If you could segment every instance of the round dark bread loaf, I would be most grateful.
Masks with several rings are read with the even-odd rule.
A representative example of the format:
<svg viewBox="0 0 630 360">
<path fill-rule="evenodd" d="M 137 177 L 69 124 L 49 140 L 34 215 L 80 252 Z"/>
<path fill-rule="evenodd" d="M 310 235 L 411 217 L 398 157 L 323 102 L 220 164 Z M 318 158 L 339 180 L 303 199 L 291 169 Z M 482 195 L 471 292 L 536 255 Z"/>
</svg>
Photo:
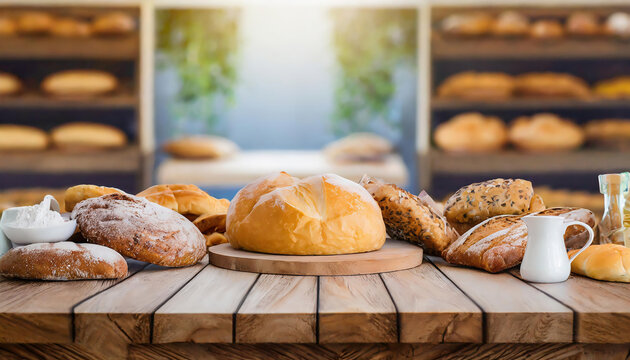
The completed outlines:
<svg viewBox="0 0 630 360">
<path fill-rule="evenodd" d="M 183 216 L 174 211 L 151 202 L 143 198 L 125 194 L 115 193 L 85 200 L 76 205 L 71 216 L 76 219 L 79 229 L 88 242 L 107 246 L 130 258 L 163 266 L 176 267 L 192 265 L 201 260 L 206 252 L 205 239 L 199 230 Z"/>
<path fill-rule="evenodd" d="M 0 259 L 0 274 L 6 277 L 45 280 L 71 280 L 124 278 L 127 274 L 128 268 L 125 259 L 115 251 L 103 246 L 92 244 L 78 244 L 68 241 L 55 243 L 38 243 L 11 249 Z"/>
</svg>

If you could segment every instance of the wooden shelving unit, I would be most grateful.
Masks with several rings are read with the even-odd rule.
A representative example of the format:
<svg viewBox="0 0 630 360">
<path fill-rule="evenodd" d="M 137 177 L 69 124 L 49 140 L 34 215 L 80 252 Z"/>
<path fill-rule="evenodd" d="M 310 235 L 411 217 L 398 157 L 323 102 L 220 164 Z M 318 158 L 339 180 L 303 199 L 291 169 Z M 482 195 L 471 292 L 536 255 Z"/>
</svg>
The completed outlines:
<svg viewBox="0 0 630 360">
<path fill-rule="evenodd" d="M 435 112 L 444 110 L 449 111 L 463 111 L 474 110 L 478 111 L 491 110 L 532 110 L 545 109 L 545 111 L 554 110 L 606 109 L 617 108 L 626 108 L 630 110 L 630 99 L 609 100 L 609 99 L 558 99 L 549 98 L 545 99 L 541 98 L 515 98 L 499 101 L 468 101 L 456 99 L 432 98 L 432 108 Z"/>
<path fill-rule="evenodd" d="M 124 91 L 117 93 L 104 96 L 84 98 L 61 98 L 51 97 L 44 94 L 32 92 L 10 97 L 0 97 L 0 109 L 26 108 L 49 109 L 116 109 L 135 108 L 139 104 L 138 96 L 130 91 Z"/>
<path fill-rule="evenodd" d="M 119 37 L 107 37 L 65 38 L 50 36 L 31 37 L 25 36 L 8 36 L 0 37 L 0 60 L 11 59 L 84 59 L 107 60 L 133 60 L 139 57 L 139 38 L 137 34 Z"/>
</svg>

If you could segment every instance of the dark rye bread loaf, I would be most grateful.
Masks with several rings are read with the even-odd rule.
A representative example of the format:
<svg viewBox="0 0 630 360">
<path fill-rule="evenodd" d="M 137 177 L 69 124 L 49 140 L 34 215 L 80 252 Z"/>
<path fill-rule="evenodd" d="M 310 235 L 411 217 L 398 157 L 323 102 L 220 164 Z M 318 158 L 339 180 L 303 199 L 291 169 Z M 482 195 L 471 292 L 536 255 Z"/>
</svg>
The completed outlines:
<svg viewBox="0 0 630 360">
<path fill-rule="evenodd" d="M 442 252 L 442 256 L 447 262 L 451 263 L 479 268 L 494 273 L 516 266 L 522 261 L 527 243 L 527 227 L 521 219 L 524 215 L 509 216 L 511 215 L 494 217 L 483 222 L 462 235 Z M 576 220 L 584 222 L 593 228 L 595 224 L 595 217 L 590 210 L 578 208 L 551 208 L 537 213 L 534 215 L 559 216 L 569 220 Z M 565 243 L 577 243 L 586 241 L 588 235 L 585 229 L 578 226 L 570 226 L 565 234 Z"/>
<path fill-rule="evenodd" d="M 427 194 L 424 200 L 392 184 L 387 184 L 364 175 L 360 183 L 367 189 L 379 205 L 388 234 L 391 238 L 419 244 L 430 254 L 438 255 L 453 241 L 458 237 L 457 233 L 439 213 L 433 209 L 432 201 Z"/>
<path fill-rule="evenodd" d="M 114 193 L 82 201 L 76 205 L 72 213 L 83 236 L 90 242 L 110 247 L 125 256 L 138 260 L 164 266 L 175 267 L 193 265 L 202 259 L 206 252 L 205 240 L 198 228 L 177 212 L 151 202 L 144 198 L 125 194 Z"/>
</svg>

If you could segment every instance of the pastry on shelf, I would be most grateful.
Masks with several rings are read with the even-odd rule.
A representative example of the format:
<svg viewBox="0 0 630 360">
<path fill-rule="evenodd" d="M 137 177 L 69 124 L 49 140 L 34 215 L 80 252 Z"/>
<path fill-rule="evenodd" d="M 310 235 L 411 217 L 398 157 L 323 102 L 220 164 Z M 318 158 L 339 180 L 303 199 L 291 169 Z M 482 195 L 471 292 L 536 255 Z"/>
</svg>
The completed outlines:
<svg viewBox="0 0 630 360">
<path fill-rule="evenodd" d="M 503 148 L 507 142 L 507 128 L 504 122 L 500 118 L 493 116 L 485 116 L 479 113 L 471 113 L 460 114 L 441 124 L 436 129 L 434 135 L 435 142 L 441 149 L 451 152 L 488 152 L 497 151 Z"/>
<path fill-rule="evenodd" d="M 630 150 L 630 119 L 601 119 L 599 120 L 592 120 L 585 125 L 585 130 L 587 141 L 594 146 L 617 150 Z"/>
<path fill-rule="evenodd" d="M 22 87 L 22 82 L 17 77 L 13 75 L 8 73 L 4 73 L 0 72 L 0 96 L 4 96 L 13 95 L 21 91 Z"/>
<path fill-rule="evenodd" d="M 526 36 L 530 30 L 530 22 L 528 17 L 521 13 L 516 11 L 504 11 L 497 16 L 492 26 L 492 34 L 497 36 L 508 37 Z"/>
<path fill-rule="evenodd" d="M 598 18 L 594 13 L 582 11 L 577 11 L 570 14 L 566 21 L 566 31 L 568 34 L 580 36 L 591 36 L 601 34 L 601 27 Z"/>
<path fill-rule="evenodd" d="M 493 22 L 493 18 L 488 14 L 484 12 L 469 12 L 471 13 L 453 14 L 448 16 L 441 21 L 441 28 L 444 33 L 449 35 L 466 36 L 475 36 L 484 35 L 490 32 Z"/>
<path fill-rule="evenodd" d="M 0 36 L 12 35 L 16 34 L 17 30 L 17 25 L 15 20 L 7 16 L 0 16 Z"/>
<path fill-rule="evenodd" d="M 555 20 L 539 20 L 534 22 L 531 26 L 529 34 L 531 38 L 540 39 L 558 39 L 564 37 L 564 29 L 561 23 Z"/>
<path fill-rule="evenodd" d="M 127 138 L 124 132 L 115 127 L 99 123 L 77 122 L 73 122 L 58 126 L 52 129 L 51 134 L 51 138 L 54 145 L 58 148 L 73 150 L 93 149 L 97 150 L 124 147 L 127 143 Z"/>
<path fill-rule="evenodd" d="M 54 23 L 54 17 L 46 12 L 32 11 L 27 11 L 18 16 L 17 21 L 17 29 L 18 33 L 28 35 L 43 35 L 49 33 Z"/>
<path fill-rule="evenodd" d="M 66 70 L 49 75 L 42 81 L 41 86 L 42 90 L 47 94 L 60 97 L 78 98 L 82 98 L 102 95 L 113 92 L 119 85 L 116 77 L 110 73 L 98 70 Z"/>
<path fill-rule="evenodd" d="M 533 72 L 522 74 L 516 77 L 515 84 L 517 95 L 532 97 L 572 98 L 587 98 L 590 94 L 590 90 L 588 84 L 583 80 L 573 75 L 565 73 L 543 72 L 539 73 Z"/>
<path fill-rule="evenodd" d="M 604 30 L 606 34 L 625 38 L 630 37 L 630 14 L 623 12 L 615 12 L 608 17 L 604 26 Z"/>
<path fill-rule="evenodd" d="M 383 161 L 393 150 L 393 146 L 390 141 L 382 137 L 372 133 L 354 133 L 329 144 L 323 149 L 324 153 L 329 160 L 342 163 L 369 162 L 374 162 Z"/>
<path fill-rule="evenodd" d="M 28 151 L 43 150 L 47 148 L 49 142 L 49 138 L 47 133 L 40 129 L 35 127 L 20 125 L 0 124 L 0 151 Z"/>
<path fill-rule="evenodd" d="M 194 135 L 180 138 L 166 142 L 163 146 L 164 151 L 174 157 L 188 159 L 216 159 L 229 157 L 234 155 L 239 151 L 239 147 L 235 143 L 228 139 L 223 137 L 211 135 Z"/>
<path fill-rule="evenodd" d="M 90 35 L 91 31 L 89 23 L 79 20 L 72 18 L 56 18 L 51 28 L 51 34 L 55 36 L 64 37 L 87 37 Z"/>
<path fill-rule="evenodd" d="M 124 35 L 133 32 L 135 29 L 136 25 L 134 17 L 124 12 L 113 12 L 97 16 L 92 22 L 91 27 L 92 32 L 96 35 Z"/>
<path fill-rule="evenodd" d="M 585 137 L 583 129 L 570 120 L 564 119 L 556 115 L 547 113 L 541 113 L 530 116 L 520 116 L 511 123 L 509 131 L 509 141 L 517 148 L 525 151 L 538 152 L 547 152 L 572 150 L 578 148 L 584 143 Z"/>
<path fill-rule="evenodd" d="M 470 71 L 455 74 L 445 79 L 438 88 L 437 92 L 439 97 L 448 98 L 456 98 L 468 100 L 503 100 L 511 97 L 513 93 L 515 84 L 513 77 L 505 73 L 475 72 Z"/>
<path fill-rule="evenodd" d="M 625 98 L 630 98 L 630 76 L 621 76 L 601 81 L 595 84 L 593 91 L 595 94 L 604 98 L 616 99 Z"/>
</svg>

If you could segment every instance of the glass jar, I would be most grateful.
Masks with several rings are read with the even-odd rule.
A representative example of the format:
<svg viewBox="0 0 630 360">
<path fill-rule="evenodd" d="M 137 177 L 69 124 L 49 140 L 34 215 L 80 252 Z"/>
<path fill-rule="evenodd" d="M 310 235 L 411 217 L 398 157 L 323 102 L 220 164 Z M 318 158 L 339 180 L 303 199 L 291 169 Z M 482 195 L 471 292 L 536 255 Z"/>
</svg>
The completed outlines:
<svg viewBox="0 0 630 360">
<path fill-rule="evenodd" d="M 603 216 L 598 226 L 599 232 L 599 244 L 611 243 L 623 245 L 630 247 L 630 227 L 624 226 L 626 198 L 628 191 L 630 180 L 630 173 L 626 172 L 618 174 L 607 174 L 599 175 L 600 192 L 605 196 L 605 208 Z"/>
</svg>

